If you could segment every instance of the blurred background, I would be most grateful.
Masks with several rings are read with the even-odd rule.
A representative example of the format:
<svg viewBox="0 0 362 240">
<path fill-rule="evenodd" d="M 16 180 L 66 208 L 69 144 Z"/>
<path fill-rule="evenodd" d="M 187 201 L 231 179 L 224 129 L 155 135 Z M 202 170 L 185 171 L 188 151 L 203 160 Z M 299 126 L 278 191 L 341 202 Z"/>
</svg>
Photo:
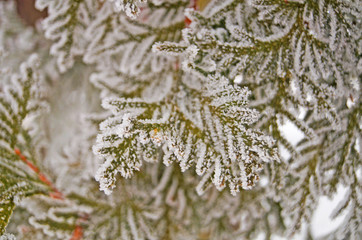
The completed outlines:
<svg viewBox="0 0 362 240">
<path fill-rule="evenodd" d="M 34 4 L 35 4 L 35 0 L 15 0 L 17 4 L 17 9 L 19 14 L 25 23 L 28 25 L 34 26 L 38 20 L 43 18 L 47 16 L 47 12 L 45 11 L 39 12 L 41 11 L 36 10 Z M 12 1 L 10 0 L 0 0 L 1 1 Z"/>
</svg>

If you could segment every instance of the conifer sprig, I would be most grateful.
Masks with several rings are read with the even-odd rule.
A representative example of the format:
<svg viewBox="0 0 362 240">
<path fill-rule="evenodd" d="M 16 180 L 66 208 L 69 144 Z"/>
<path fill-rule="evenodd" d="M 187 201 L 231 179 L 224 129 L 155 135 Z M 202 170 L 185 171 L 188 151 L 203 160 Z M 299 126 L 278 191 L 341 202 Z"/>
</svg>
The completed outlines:
<svg viewBox="0 0 362 240">
<path fill-rule="evenodd" d="M 36 164 L 36 157 L 33 148 L 32 138 L 29 132 L 30 124 L 31 119 L 39 113 L 39 111 L 45 107 L 44 103 L 39 102 L 37 84 L 39 76 L 37 69 L 38 61 L 37 56 L 32 55 L 28 60 L 20 66 L 20 73 L 11 75 L 12 85 L 4 89 L 0 94 L 0 177 L 0 199 L 2 216 L 1 217 L 1 226 L 0 233 L 3 234 L 15 206 L 20 202 L 21 198 L 31 196 L 35 194 L 48 194 L 53 191 L 48 180 L 40 171 Z M 26 150 L 26 154 L 31 157 L 27 158 L 20 152 L 19 148 Z"/>
<path fill-rule="evenodd" d="M 36 0 L 37 8 L 49 10 L 41 25 L 45 35 L 53 44 L 46 44 L 37 29 L 26 29 L 17 19 L 14 6 L 9 1 L 0 3 L 0 55 L 4 49 L 13 56 L 0 64 L 0 236 L 6 228 L 20 239 L 98 239 L 254 239 L 262 237 L 272 239 L 280 235 L 289 238 L 304 232 L 309 238 L 334 239 L 360 239 L 362 230 L 361 215 L 361 105 L 360 101 L 361 51 L 361 9 L 359 0 L 247 0 L 65 0 Z M 331 218 L 345 216 L 340 226 L 326 236 L 320 237 L 311 225 L 321 198 L 341 193 L 342 188 L 346 194 L 331 214 Z M 33 56 L 21 66 L 20 74 L 9 74 L 32 50 L 44 52 L 49 52 L 39 70 L 46 79 L 50 112 L 41 116 L 41 124 L 37 117 L 43 107 L 37 81 L 39 75 Z M 0 238 L 13 239 L 14 235 L 4 234 Z M 42 132 L 44 141 L 39 145 L 38 140 Z"/>
</svg>

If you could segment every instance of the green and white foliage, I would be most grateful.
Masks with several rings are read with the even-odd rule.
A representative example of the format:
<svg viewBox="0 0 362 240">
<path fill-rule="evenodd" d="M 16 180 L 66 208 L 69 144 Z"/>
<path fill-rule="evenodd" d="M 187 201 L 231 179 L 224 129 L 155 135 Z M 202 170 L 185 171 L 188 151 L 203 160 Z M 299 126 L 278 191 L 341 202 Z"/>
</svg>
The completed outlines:
<svg viewBox="0 0 362 240">
<path fill-rule="evenodd" d="M 84 239 L 112 239 L 121 237 L 121 239 L 181 239 L 185 237 L 190 238 L 210 232 L 215 231 L 215 235 L 210 235 L 211 239 L 220 239 L 219 236 L 240 236 L 235 233 L 230 234 L 222 231 L 218 233 L 215 229 L 221 229 L 229 224 L 230 218 L 224 214 L 229 211 L 229 206 L 238 209 L 237 200 L 228 193 L 223 196 L 215 188 L 200 198 L 195 191 L 188 191 L 195 187 L 195 176 L 186 173 L 187 179 L 175 166 L 165 167 L 162 163 L 145 165 L 144 171 L 137 173 L 135 178 L 129 179 L 122 179 L 112 195 L 106 198 L 97 192 L 91 191 L 85 194 L 69 193 L 66 201 L 61 202 L 47 199 L 38 199 L 25 203 L 33 215 L 30 219 L 30 224 L 47 235 L 59 239 L 69 238 L 77 225 L 82 227 Z M 220 207 L 218 212 L 210 211 L 216 204 Z M 252 200 L 245 196 L 244 202 Z M 235 226 L 240 223 L 234 220 Z M 232 217 L 237 220 L 237 214 Z M 34 208 L 39 205 L 42 209 Z M 206 217 L 206 221 L 200 221 Z M 151 189 L 151 192 L 146 192 Z"/>
<path fill-rule="evenodd" d="M 170 4 L 150 4 L 143 11 L 138 21 L 112 15 L 114 9 L 105 3 L 101 9 L 104 13 L 101 19 L 96 19 L 95 24 L 90 27 L 90 33 L 97 33 L 84 60 L 91 63 L 95 61 L 101 56 L 105 56 L 107 67 L 99 66 L 103 70 L 90 78 L 107 93 L 117 91 L 128 98 L 104 99 L 104 106 L 112 110 L 115 116 L 102 123 L 101 130 L 105 133 L 99 136 L 95 150 L 105 161 L 96 178 L 101 184 L 101 189 L 107 192 L 115 186 L 116 175 L 119 171 L 122 176 L 127 178 L 140 168 L 143 160 L 153 160 L 158 158 L 160 148 L 164 152 L 163 161 L 167 165 L 174 161 L 179 162 L 183 172 L 196 162 L 198 175 L 205 175 L 198 189 L 201 194 L 208 184 L 212 181 L 220 190 L 229 185 L 234 195 L 240 188 L 249 189 L 258 177 L 256 173 L 261 170 L 261 163 L 277 159 L 276 153 L 272 146 L 272 141 L 259 133 L 245 128 L 241 124 L 249 124 L 255 121 L 256 113 L 246 108 L 247 90 L 230 87 L 227 79 L 215 77 L 215 79 L 204 82 L 193 75 L 189 75 L 177 69 L 178 59 L 174 57 L 164 57 L 151 52 L 152 45 L 156 42 L 163 41 L 179 42 L 181 35 L 181 31 L 184 26 L 183 10 L 188 5 L 184 0 Z M 193 145 L 200 145 L 200 151 L 192 150 Z M 213 145 L 217 145 L 216 149 L 212 151 Z M 192 85 L 205 86 L 196 88 Z M 131 88 L 134 84 L 138 88 Z M 138 76 L 147 71 L 143 76 Z"/>
<path fill-rule="evenodd" d="M 360 59 L 360 45 L 361 9 L 357 1 L 212 1 L 203 13 L 190 9 L 185 12 L 191 22 L 190 27 L 183 30 L 183 39 L 182 43 L 164 42 L 155 45 L 154 50 L 171 55 L 183 55 L 183 69 L 207 78 L 220 74 L 233 80 L 237 84 L 248 87 L 253 93 L 249 104 L 261 112 L 260 117 L 255 126 L 264 130 L 270 134 L 285 148 L 291 153 L 288 170 L 278 177 L 284 176 L 284 179 L 273 180 L 279 182 L 276 199 L 281 199 L 285 219 L 289 222 L 289 233 L 295 233 L 304 221 L 310 222 L 319 198 L 323 194 L 334 195 L 339 184 L 354 188 L 354 192 L 359 192 L 361 179 L 351 177 L 361 170 L 360 152 L 360 114 L 361 108 L 359 104 L 360 82 L 357 78 L 361 74 Z M 304 139 L 297 145 L 285 136 L 282 129 L 285 122 L 290 122 L 303 133 Z M 355 231 L 350 235 L 355 237 L 359 227 L 339 230 L 345 234 L 349 231 Z M 357 226 L 361 225 L 360 218 L 353 218 Z M 352 201 L 358 203 L 360 198 L 355 194 Z M 346 105 L 352 105 L 354 110 L 348 109 Z M 277 171 L 273 166 L 270 173 Z M 345 229 L 350 224 L 344 224 Z"/>
<path fill-rule="evenodd" d="M 42 31 L 25 27 L 17 15 L 14 1 L 0 2 L 0 239 L 67 239 L 77 240 L 142 239 L 274 239 L 279 236 L 291 238 L 309 228 L 319 200 L 322 196 L 335 197 L 337 189 L 346 188 L 346 195 L 331 214 L 331 218 L 344 217 L 341 225 L 322 239 L 362 239 L 361 118 L 361 4 L 359 0 L 101 0 L 36 0 L 36 8 L 47 10 L 48 15 L 41 23 Z M 301 133 L 299 141 L 285 131 L 289 124 Z M 42 59 L 39 63 L 33 52 Z M 49 112 L 41 110 L 50 106 Z"/>
<path fill-rule="evenodd" d="M 59 0 L 54 1 L 46 0 L 38 0 L 36 3 L 37 8 L 41 10 L 47 9 L 49 16 L 42 22 L 44 30 L 45 37 L 53 41 L 54 42 L 50 49 L 50 53 L 57 57 L 57 64 L 60 72 L 64 72 L 73 66 L 76 57 L 84 54 L 86 43 L 86 38 L 84 36 L 86 28 L 90 23 L 93 17 L 94 12 L 98 6 L 96 0 L 65 0 L 67 1 Z"/>
<path fill-rule="evenodd" d="M 36 132 L 36 125 L 33 124 L 34 119 L 45 106 L 39 99 L 39 75 L 37 72 L 38 59 L 36 55 L 31 55 L 28 60 L 20 66 L 20 72 L 11 74 L 11 84 L 2 87 L 0 94 L 0 186 L 0 210 L 1 214 L 0 223 L 0 233 L 3 234 L 12 212 L 15 206 L 20 202 L 21 198 L 41 193 L 45 194 L 51 190 L 48 186 L 38 179 L 37 175 L 30 171 L 29 166 L 37 161 L 37 153 L 33 150 L 32 133 Z M 27 156 L 28 162 L 21 161 L 21 159 L 15 152 L 20 149 L 25 156 Z"/>
<path fill-rule="evenodd" d="M 173 72 L 172 66 L 177 65 L 177 59 L 166 56 L 162 56 L 152 53 L 151 48 L 155 42 L 167 40 L 177 42 L 181 40 L 181 31 L 184 26 L 184 17 L 183 12 L 185 8 L 190 2 L 184 0 L 182 1 L 173 1 L 160 3 L 156 4 L 157 1 L 149 1 L 147 5 L 142 11 L 137 19 L 131 19 L 126 16 L 116 12 L 111 4 L 105 2 L 92 24 L 88 28 L 87 35 L 91 40 L 86 53 L 83 57 L 83 60 L 88 63 L 97 63 L 97 70 L 91 75 L 91 81 L 102 90 L 101 97 L 135 96 L 146 95 L 156 96 L 155 92 L 163 86 L 166 78 L 170 79 Z M 147 92 L 144 88 L 148 88 Z M 104 60 L 99 61 L 100 58 Z"/>
<path fill-rule="evenodd" d="M 321 132 L 319 134 L 319 141 L 313 142 L 303 141 L 299 144 L 301 156 L 298 163 L 293 164 L 292 168 L 300 177 L 294 189 L 294 194 L 299 196 L 291 207 L 302 204 L 306 206 L 297 210 L 300 219 L 305 215 L 310 215 L 312 209 L 307 210 L 309 198 L 311 198 L 313 202 L 317 202 L 318 196 L 322 193 L 331 196 L 336 192 L 339 185 L 343 185 L 349 188 L 346 195 L 336 208 L 331 216 L 334 218 L 344 213 L 346 214 L 343 224 L 331 235 L 340 236 L 336 239 L 346 236 L 352 239 L 357 239 L 361 237 L 361 219 L 360 215 L 361 205 L 361 186 L 362 188 L 360 173 L 362 165 L 360 153 L 361 145 L 361 104 L 359 99 L 354 99 L 354 103 L 350 98 L 341 107 L 340 114 L 343 118 L 340 129 L 331 131 L 328 128 L 329 122 L 312 122 L 311 125 L 317 125 Z"/>
<path fill-rule="evenodd" d="M 94 152 L 106 160 L 104 165 L 100 168 L 96 178 L 101 183 L 101 189 L 108 193 L 114 186 L 118 172 L 125 178 L 131 177 L 134 171 L 140 169 L 143 160 L 152 161 L 159 159 L 160 150 L 163 152 L 162 161 L 167 165 L 177 161 L 183 171 L 196 164 L 196 172 L 200 175 L 204 175 L 197 190 L 201 195 L 211 182 L 220 190 L 228 186 L 233 195 L 241 189 L 250 189 L 258 179 L 258 173 L 262 168 L 262 163 L 279 159 L 273 145 L 273 141 L 259 132 L 253 130 L 247 127 L 257 119 L 257 113 L 246 107 L 248 92 L 236 86 L 230 86 L 228 80 L 221 77 L 205 82 L 199 81 L 191 75 L 177 76 L 169 80 L 166 94 L 156 102 L 152 99 L 134 99 L 116 98 L 106 99 L 102 105 L 113 112 L 114 116 L 101 124 L 102 134 L 98 136 Z M 194 146 L 198 146 L 195 150 Z"/>
<path fill-rule="evenodd" d="M 142 3 L 148 1 L 146 0 L 108 0 L 108 1 L 113 2 L 115 10 L 118 11 L 125 11 L 126 15 L 129 17 L 134 19 L 135 18 L 139 15 L 140 11 L 139 6 L 138 8 L 138 3 Z"/>
<path fill-rule="evenodd" d="M 309 125 L 316 129 L 317 135 L 316 139 L 312 141 L 305 139 L 301 141 L 298 145 L 299 158 L 290 165 L 290 184 L 287 185 L 287 189 L 292 189 L 286 196 L 285 202 L 288 198 L 287 209 L 294 209 L 295 224 L 300 227 L 299 221 L 305 218 L 309 220 L 314 210 L 310 202 L 317 203 L 321 194 L 325 194 L 331 197 L 337 191 L 337 187 L 341 184 L 349 188 L 351 192 L 341 204 L 340 208 L 335 210 L 340 214 L 345 209 L 349 203 L 356 204 L 355 207 L 349 208 L 349 211 L 355 211 L 360 208 L 361 204 L 360 200 L 361 179 L 358 178 L 358 173 L 361 168 L 360 154 L 361 124 L 361 108 L 360 103 L 356 102 L 348 108 L 343 101 L 339 114 L 343 117 L 339 129 L 335 130 L 330 130 L 330 123 L 327 121 L 310 121 Z M 358 228 L 352 228 L 353 234 L 358 233 Z M 347 231 L 347 226 L 344 225 L 340 231 Z M 354 218 L 355 221 L 361 223 L 361 218 Z M 291 216 L 290 211 L 286 211 L 285 214 Z M 308 117 L 304 119 L 308 121 Z"/>
<path fill-rule="evenodd" d="M 288 120 L 292 121 L 306 136 L 313 137 L 314 131 L 302 120 L 298 119 L 298 110 L 302 107 L 315 110 L 314 117 L 323 117 L 329 119 L 335 126 L 340 120 L 331 101 L 339 94 L 345 94 L 345 87 L 350 87 L 342 79 L 345 74 L 345 70 L 357 66 L 358 48 L 357 26 L 349 27 L 339 8 L 332 8 L 338 13 L 338 26 L 325 14 L 318 10 L 332 11 L 330 5 L 321 0 L 319 5 L 311 1 L 290 2 L 278 1 L 253 1 L 249 4 L 238 1 L 215 1 L 210 4 L 203 14 L 193 10 L 188 10 L 187 15 L 192 21 L 191 27 L 183 31 L 185 41 L 178 45 L 171 43 L 162 43 L 155 47 L 163 52 L 176 53 L 192 51 L 196 54 L 188 54 L 183 64 L 184 68 L 206 76 L 220 73 L 235 81 L 243 86 L 247 86 L 254 92 L 255 100 L 250 104 L 261 111 L 263 117 L 257 125 L 273 133 L 274 138 L 282 139 L 281 143 L 293 154 L 295 150 L 279 131 L 278 122 Z M 317 11 L 320 15 L 318 19 L 313 22 L 313 11 Z M 348 59 L 344 60 L 345 48 L 350 52 Z M 345 4 L 341 3 L 336 6 L 344 9 Z M 349 7 L 355 10 L 357 15 L 358 9 L 353 5 Z M 319 25 L 323 25 L 326 29 L 319 31 Z M 326 33 L 322 35 L 316 35 L 312 32 Z M 356 15 L 352 15 L 350 19 L 356 19 Z M 340 29 L 336 34 L 334 28 Z M 332 35 L 328 39 L 324 35 Z"/>
</svg>

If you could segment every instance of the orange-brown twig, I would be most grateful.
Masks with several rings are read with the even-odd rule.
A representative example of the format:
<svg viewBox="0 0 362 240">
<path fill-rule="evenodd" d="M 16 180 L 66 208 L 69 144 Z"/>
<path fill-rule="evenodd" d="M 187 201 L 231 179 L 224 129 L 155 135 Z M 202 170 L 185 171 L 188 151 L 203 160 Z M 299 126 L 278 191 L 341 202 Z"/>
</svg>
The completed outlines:
<svg viewBox="0 0 362 240">
<path fill-rule="evenodd" d="M 75 230 L 74 230 L 72 235 L 70 239 L 71 240 L 78 240 L 82 239 L 83 235 L 83 229 L 80 225 L 76 225 L 76 226 Z"/>
<path fill-rule="evenodd" d="M 197 10 L 197 0 L 191 0 L 191 5 L 190 7 L 196 10 Z M 184 22 L 186 27 L 188 27 L 191 23 L 192 21 L 187 17 L 185 17 Z"/>
<path fill-rule="evenodd" d="M 88 220 L 89 216 L 88 214 L 82 214 L 77 220 L 75 229 L 74 230 L 70 240 L 78 240 L 82 239 L 83 235 L 83 227 L 81 225 L 82 222 L 86 222 Z"/>
<path fill-rule="evenodd" d="M 44 183 L 51 188 L 52 192 L 49 193 L 49 196 L 54 199 L 65 200 L 64 196 L 60 191 L 56 189 L 50 180 L 44 174 L 40 172 L 39 168 L 37 167 L 24 156 L 18 148 L 14 148 L 14 153 L 25 163 L 26 163 L 29 168 L 37 174 L 39 179 Z M 87 214 L 82 216 L 78 218 L 76 226 L 74 230 L 70 239 L 71 240 L 78 240 L 82 239 L 83 235 L 83 227 L 79 224 L 82 222 L 87 221 L 87 220 L 89 216 Z"/>
<path fill-rule="evenodd" d="M 18 148 L 16 148 L 15 147 L 14 152 L 24 163 L 26 163 L 29 168 L 37 174 L 39 179 L 44 183 L 51 188 L 52 192 L 48 195 L 51 195 L 49 196 L 55 199 L 64 199 L 63 194 L 56 189 L 51 182 L 44 174 L 40 172 L 39 168 L 37 167 L 24 156 Z"/>
</svg>

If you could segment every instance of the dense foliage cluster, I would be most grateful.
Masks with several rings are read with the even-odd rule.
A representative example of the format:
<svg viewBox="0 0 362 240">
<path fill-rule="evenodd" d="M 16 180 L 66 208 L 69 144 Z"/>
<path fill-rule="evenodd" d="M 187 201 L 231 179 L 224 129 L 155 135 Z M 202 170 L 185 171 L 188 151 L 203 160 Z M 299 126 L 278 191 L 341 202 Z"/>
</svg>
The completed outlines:
<svg viewBox="0 0 362 240">
<path fill-rule="evenodd" d="M 361 138 L 362 118 L 361 92 L 362 52 L 361 29 L 362 3 L 358 0 L 116 0 L 35 0 L 36 9 L 47 11 L 47 16 L 35 28 L 25 26 L 16 12 L 14 0 L 0 3 L 0 239 L 105 239 L 273 239 L 277 237 L 291 238 L 302 235 L 315 238 L 310 231 L 311 218 L 322 196 L 334 197 L 342 185 L 347 191 L 331 217 L 344 216 L 342 224 L 322 239 L 362 239 L 362 183 Z M 299 139 L 284 130 L 289 124 L 303 137 Z"/>
</svg>

